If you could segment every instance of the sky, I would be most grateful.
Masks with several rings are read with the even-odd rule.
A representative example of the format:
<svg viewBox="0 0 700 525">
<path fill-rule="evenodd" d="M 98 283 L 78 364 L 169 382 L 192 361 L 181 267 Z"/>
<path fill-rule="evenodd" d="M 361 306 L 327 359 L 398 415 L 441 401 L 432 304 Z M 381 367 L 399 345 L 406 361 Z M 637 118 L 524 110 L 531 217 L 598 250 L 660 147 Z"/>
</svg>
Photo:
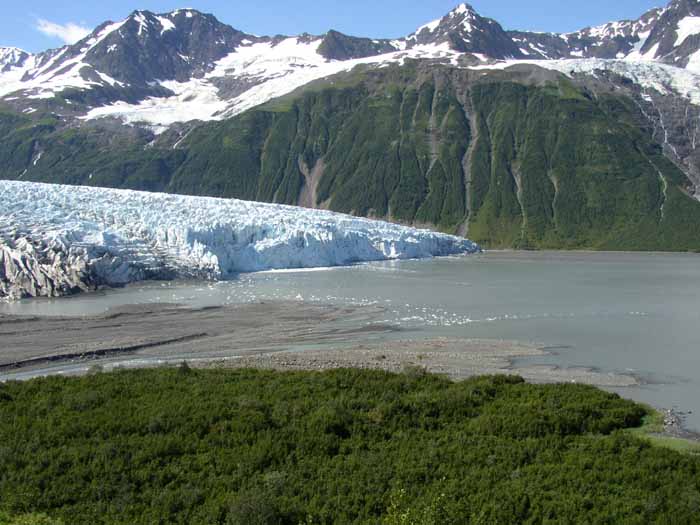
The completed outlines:
<svg viewBox="0 0 700 525">
<path fill-rule="evenodd" d="M 157 12 L 168 12 L 178 8 L 187 7 L 214 14 L 219 20 L 245 32 L 261 35 L 312 33 L 321 35 L 331 28 L 352 35 L 379 38 L 393 38 L 407 35 L 423 24 L 441 17 L 459 4 L 460 0 L 182 0 L 34 0 L 26 2 L 14 0 L 0 0 L 2 4 L 0 22 L 0 46 L 15 46 L 33 53 L 79 40 L 87 32 L 106 20 L 120 21 L 135 9 L 145 9 Z M 483 16 L 494 18 L 507 29 L 559 32 L 568 32 L 614 20 L 636 18 L 648 9 L 664 4 L 664 0 L 588 0 L 581 2 L 564 2 L 557 0 L 471 0 L 471 4 Z"/>
</svg>

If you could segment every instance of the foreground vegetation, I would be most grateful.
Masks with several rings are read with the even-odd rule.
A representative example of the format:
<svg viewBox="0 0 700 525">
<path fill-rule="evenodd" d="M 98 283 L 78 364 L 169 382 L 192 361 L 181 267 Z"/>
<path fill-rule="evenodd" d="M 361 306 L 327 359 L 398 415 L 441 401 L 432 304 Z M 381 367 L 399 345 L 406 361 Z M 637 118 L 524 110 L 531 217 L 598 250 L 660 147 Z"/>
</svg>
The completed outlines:
<svg viewBox="0 0 700 525">
<path fill-rule="evenodd" d="M 238 523 L 242 524 L 359 523 L 692 523 L 700 511 L 700 458 L 651 445 L 625 429 L 641 426 L 649 410 L 615 395 L 581 385 L 530 385 L 515 377 L 483 377 L 457 383 L 416 370 L 403 374 L 349 370 L 320 373 L 288 373 L 253 371 L 202 371 L 185 368 L 127 371 L 76 378 L 55 377 L 0 385 L 0 523 L 32 524 L 161 523 Z"/>
</svg>

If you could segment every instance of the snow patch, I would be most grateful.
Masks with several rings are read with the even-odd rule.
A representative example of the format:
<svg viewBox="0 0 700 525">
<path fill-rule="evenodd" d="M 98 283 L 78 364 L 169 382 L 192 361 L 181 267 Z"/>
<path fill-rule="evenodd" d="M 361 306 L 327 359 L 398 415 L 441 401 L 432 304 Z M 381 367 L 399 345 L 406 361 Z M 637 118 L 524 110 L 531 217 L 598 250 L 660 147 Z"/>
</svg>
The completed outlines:
<svg viewBox="0 0 700 525">
<path fill-rule="evenodd" d="M 415 32 L 413 35 L 418 35 L 424 31 L 431 33 L 435 32 L 435 31 L 439 26 L 440 24 L 442 19 L 437 19 L 419 27 Z"/>
<path fill-rule="evenodd" d="M 643 60 L 648 60 L 650 61 L 655 59 L 658 53 L 658 48 L 659 50 L 660 43 L 656 43 L 645 53 L 641 56 Z"/>
<path fill-rule="evenodd" d="M 627 58 L 631 60 L 652 60 L 655 53 L 650 55 L 648 51 L 644 56 L 641 52 L 641 48 L 642 49 L 646 43 L 650 35 L 651 31 L 641 32 L 637 35 L 639 39 L 635 44 L 632 50 L 628 53 Z"/>
<path fill-rule="evenodd" d="M 194 79 L 187 82 L 165 81 L 159 84 L 175 93 L 173 96 L 164 98 L 150 97 L 135 105 L 120 101 L 113 104 L 92 109 L 84 118 L 86 120 L 107 117 L 116 117 L 128 124 L 143 124 L 154 126 L 153 131 L 159 134 L 165 131 L 172 124 L 194 120 L 216 120 L 228 106 L 227 102 L 219 98 L 217 88 L 204 79 Z"/>
<path fill-rule="evenodd" d="M 313 81 L 352 69 L 360 64 L 380 66 L 402 62 L 408 58 L 436 58 L 449 60 L 455 65 L 460 54 L 451 50 L 448 43 L 416 46 L 406 51 L 396 51 L 382 55 L 344 61 L 328 61 L 317 52 L 322 40 L 303 41 L 297 38 L 288 38 L 275 45 L 269 42 L 241 46 L 215 64 L 214 69 L 202 78 L 195 78 L 183 83 L 170 81 L 158 83 L 176 94 L 174 96 L 159 98 L 153 97 L 136 104 L 120 102 L 92 109 L 83 119 L 87 120 L 108 117 L 116 117 L 128 124 L 144 123 L 151 126 L 154 132 L 161 133 L 174 123 L 195 120 L 219 120 L 231 117 L 289 93 Z M 251 87 L 239 96 L 227 100 L 222 98 L 215 84 L 216 79 L 234 76 L 251 83 Z"/>
<path fill-rule="evenodd" d="M 676 33 L 677 35 L 677 39 L 674 46 L 679 46 L 690 36 L 700 33 L 700 17 L 692 16 L 687 16 L 678 22 Z"/>
<path fill-rule="evenodd" d="M 689 57 L 689 60 L 686 69 L 696 73 L 700 73 L 700 50 L 693 52 Z"/>
<path fill-rule="evenodd" d="M 630 80 L 646 89 L 652 89 L 661 94 L 676 93 L 690 100 L 692 104 L 700 105 L 700 76 L 688 70 L 650 61 L 613 60 L 599 59 L 569 59 L 567 60 L 548 60 L 544 61 L 528 60 L 511 60 L 498 62 L 494 64 L 470 67 L 470 69 L 505 69 L 520 64 L 527 64 L 558 71 L 568 76 L 576 74 L 586 74 L 595 76 L 597 71 L 608 71 L 619 75 Z"/>
<path fill-rule="evenodd" d="M 160 24 L 162 29 L 161 31 L 161 35 L 168 31 L 174 30 L 176 27 L 174 23 L 169 19 L 164 17 L 158 16 L 156 18 Z"/>
<path fill-rule="evenodd" d="M 138 35 L 141 36 L 144 32 L 148 31 L 148 27 L 149 21 L 143 13 L 139 12 L 132 18 L 139 24 Z"/>
</svg>

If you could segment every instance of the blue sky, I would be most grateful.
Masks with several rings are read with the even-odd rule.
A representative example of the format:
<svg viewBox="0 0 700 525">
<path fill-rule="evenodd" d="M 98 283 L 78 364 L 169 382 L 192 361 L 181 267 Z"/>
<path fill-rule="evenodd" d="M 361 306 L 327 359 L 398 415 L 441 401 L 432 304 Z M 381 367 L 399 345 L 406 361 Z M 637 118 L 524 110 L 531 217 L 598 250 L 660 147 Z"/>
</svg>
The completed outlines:
<svg viewBox="0 0 700 525">
<path fill-rule="evenodd" d="M 63 41 L 81 35 L 81 28 L 93 28 L 105 20 L 120 20 L 136 9 L 147 9 L 157 12 L 170 11 L 180 7 L 189 7 L 214 14 L 222 21 L 238 29 L 255 34 L 298 34 L 304 32 L 319 34 L 332 28 L 352 35 L 378 37 L 396 37 L 406 35 L 422 24 L 442 16 L 458 4 L 459 0 L 186 0 L 177 1 L 163 0 L 77 0 L 69 2 L 64 0 L 32 0 L 28 2 L 5 0 L 0 21 L 0 45 L 16 46 L 34 52 L 62 45 Z M 517 29 L 564 32 L 623 18 L 636 18 L 648 9 L 663 4 L 665 0 L 587 0 L 583 2 L 564 2 L 557 0 L 472 0 L 471 4 L 483 15 L 495 18 L 507 29 Z"/>
</svg>

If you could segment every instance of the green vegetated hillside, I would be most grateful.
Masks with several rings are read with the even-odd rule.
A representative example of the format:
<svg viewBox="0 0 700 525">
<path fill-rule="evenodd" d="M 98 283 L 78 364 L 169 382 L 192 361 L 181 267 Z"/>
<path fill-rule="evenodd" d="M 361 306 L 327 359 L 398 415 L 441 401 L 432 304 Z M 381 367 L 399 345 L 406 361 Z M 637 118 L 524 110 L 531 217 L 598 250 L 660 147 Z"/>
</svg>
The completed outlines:
<svg viewBox="0 0 700 525">
<path fill-rule="evenodd" d="M 0 116 L 0 174 L 7 178 L 96 185 L 250 199 L 311 206 L 437 228 L 466 235 L 488 247 L 629 249 L 634 250 L 700 250 L 700 203 L 683 192 L 688 180 L 680 170 L 663 156 L 661 146 L 652 142 L 635 103 L 626 97 L 584 89 L 557 75 L 541 81 L 524 81 L 519 76 L 477 74 L 444 67 L 423 70 L 412 64 L 371 71 L 355 71 L 309 86 L 301 91 L 225 121 L 198 126 L 173 148 L 166 137 L 145 146 L 135 130 L 128 134 L 98 125 L 68 129 L 48 117 L 39 122 L 9 114 Z"/>
<path fill-rule="evenodd" d="M 0 522 L 87 524 L 113 523 L 256 524 L 347 523 L 422 524 L 469 523 L 694 523 L 700 511 L 700 458 L 653 446 L 623 429 L 640 425 L 647 412 L 642 406 L 590 387 L 575 385 L 530 385 L 515 377 L 483 377 L 457 383 L 416 370 L 402 374 L 349 370 L 320 373 L 290 373 L 251 371 L 197 371 L 182 367 L 175 369 L 126 371 L 75 378 L 49 378 L 0 385 Z"/>
</svg>

